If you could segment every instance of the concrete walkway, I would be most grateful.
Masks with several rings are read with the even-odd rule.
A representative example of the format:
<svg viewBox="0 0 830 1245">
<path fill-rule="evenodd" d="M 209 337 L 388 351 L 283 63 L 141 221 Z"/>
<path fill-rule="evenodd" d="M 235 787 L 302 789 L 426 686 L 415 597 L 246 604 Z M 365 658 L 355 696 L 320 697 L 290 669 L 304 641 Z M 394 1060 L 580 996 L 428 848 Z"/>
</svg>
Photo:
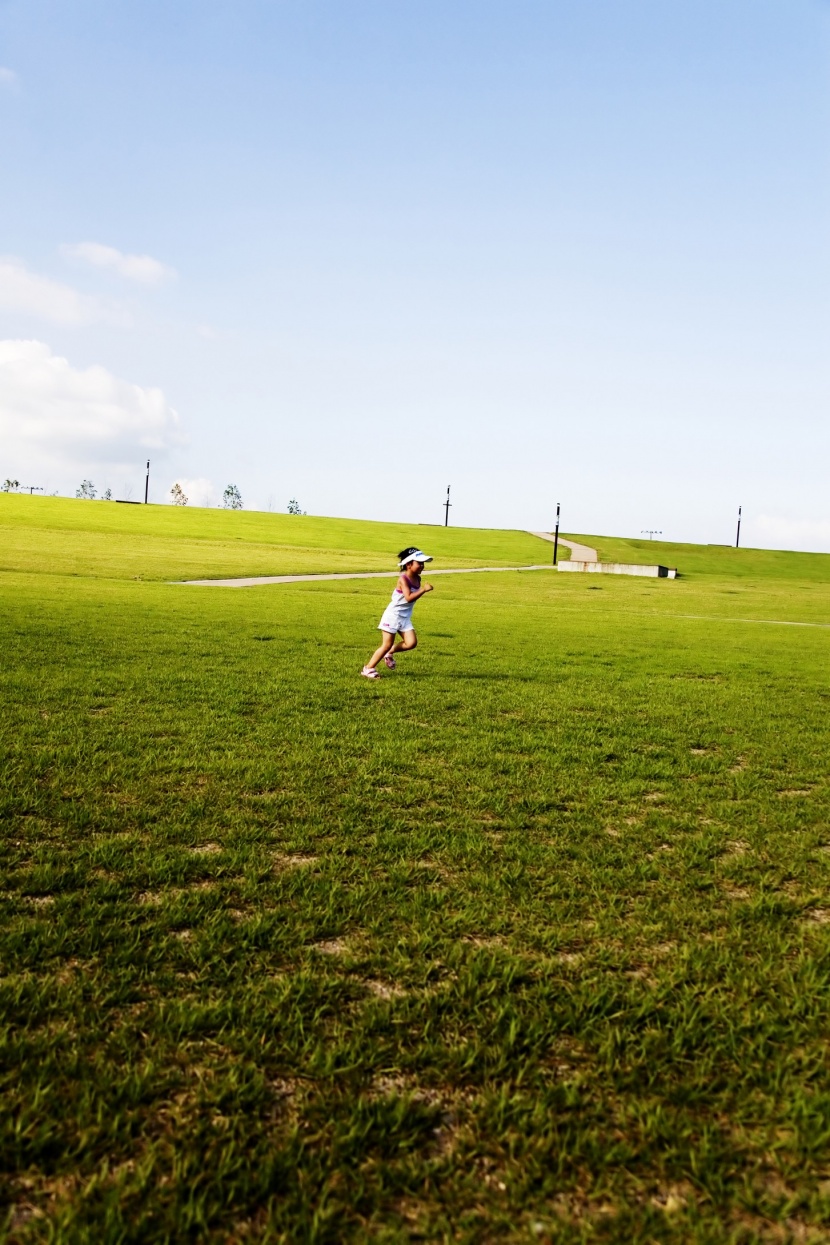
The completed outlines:
<svg viewBox="0 0 830 1245">
<path fill-rule="evenodd" d="M 384 578 L 397 578 L 401 571 L 289 575 L 239 578 L 235 579 L 205 579 L 190 581 L 177 581 L 184 586 L 213 586 L 231 588 L 241 588 L 277 584 L 345 580 Z M 486 567 L 437 569 L 428 571 L 429 578 L 438 575 L 475 573 L 550 570 L 554 568 L 549 564 L 515 567 Z"/>
<path fill-rule="evenodd" d="M 597 550 L 583 544 L 565 539 L 559 536 L 559 544 L 567 547 L 571 552 L 573 559 L 579 561 L 598 562 L 598 557 Z M 544 532 L 530 532 L 531 535 L 554 543 L 555 536 L 552 533 Z"/>
</svg>

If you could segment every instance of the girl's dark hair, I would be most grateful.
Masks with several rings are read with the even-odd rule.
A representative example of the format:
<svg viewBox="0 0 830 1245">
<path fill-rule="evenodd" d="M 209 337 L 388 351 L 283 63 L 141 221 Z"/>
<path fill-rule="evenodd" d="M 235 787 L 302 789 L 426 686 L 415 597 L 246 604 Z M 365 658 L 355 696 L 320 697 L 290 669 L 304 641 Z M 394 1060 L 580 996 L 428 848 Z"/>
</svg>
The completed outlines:
<svg viewBox="0 0 830 1245">
<path fill-rule="evenodd" d="M 402 550 L 397 556 L 399 564 L 410 560 L 412 555 L 418 552 L 418 548 L 413 545 Z"/>
</svg>

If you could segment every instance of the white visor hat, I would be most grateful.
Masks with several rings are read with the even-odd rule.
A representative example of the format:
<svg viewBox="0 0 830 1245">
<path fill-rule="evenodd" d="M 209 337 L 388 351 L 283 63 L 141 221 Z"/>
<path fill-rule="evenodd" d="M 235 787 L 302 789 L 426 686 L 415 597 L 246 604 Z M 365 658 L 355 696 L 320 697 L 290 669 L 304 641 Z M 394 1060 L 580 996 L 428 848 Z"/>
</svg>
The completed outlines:
<svg viewBox="0 0 830 1245">
<path fill-rule="evenodd" d="M 415 550 L 414 552 L 407 554 L 405 558 L 400 562 L 400 566 L 403 568 L 411 562 L 416 561 L 420 563 L 426 563 L 433 560 L 431 556 L 426 554 L 420 550 Z"/>
</svg>

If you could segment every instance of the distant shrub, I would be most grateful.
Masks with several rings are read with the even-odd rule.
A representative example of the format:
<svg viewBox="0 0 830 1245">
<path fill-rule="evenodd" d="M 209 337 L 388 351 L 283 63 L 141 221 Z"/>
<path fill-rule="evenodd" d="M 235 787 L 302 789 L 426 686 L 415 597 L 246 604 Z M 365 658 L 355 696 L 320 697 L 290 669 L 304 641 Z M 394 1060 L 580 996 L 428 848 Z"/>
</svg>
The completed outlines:
<svg viewBox="0 0 830 1245">
<path fill-rule="evenodd" d="M 0 487 L 0 491 L 7 492 L 5 493 L 15 492 L 19 489 L 20 483 L 17 479 L 14 480 L 7 478 Z"/>
<path fill-rule="evenodd" d="M 223 497 L 222 508 L 237 510 L 243 508 L 243 501 L 239 490 L 237 486 L 233 484 L 229 484 L 225 489 L 223 493 Z"/>
<path fill-rule="evenodd" d="M 297 500 L 292 498 L 289 502 L 287 508 L 288 514 L 301 515 L 307 513 L 302 510 Z"/>
<path fill-rule="evenodd" d="M 189 498 L 185 494 L 180 484 L 177 481 L 173 486 L 170 491 L 171 500 L 172 504 L 180 506 L 187 506 Z"/>
<path fill-rule="evenodd" d="M 94 499 L 97 495 L 96 489 L 92 481 L 88 479 L 84 479 L 75 494 L 76 498 L 83 499 Z"/>
</svg>

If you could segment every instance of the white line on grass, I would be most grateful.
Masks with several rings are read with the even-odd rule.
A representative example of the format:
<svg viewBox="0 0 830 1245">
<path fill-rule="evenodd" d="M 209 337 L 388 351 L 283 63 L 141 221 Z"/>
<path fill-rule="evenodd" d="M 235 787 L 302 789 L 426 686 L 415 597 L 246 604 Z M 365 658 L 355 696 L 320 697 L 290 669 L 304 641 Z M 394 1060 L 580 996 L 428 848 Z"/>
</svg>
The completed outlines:
<svg viewBox="0 0 830 1245">
<path fill-rule="evenodd" d="M 175 581 L 181 586 L 211 586 L 233 588 L 308 582 L 385 578 L 395 578 L 399 571 L 373 572 L 314 574 L 255 577 L 232 579 L 208 579 L 188 581 Z M 802 621 L 737 618 L 626 610 L 614 612 L 652 618 L 672 618 L 685 620 L 773 625 L 830 629 L 830 623 L 818 623 Z M 518 572 L 556 569 L 549 564 L 518 567 L 487 567 L 435 569 L 428 572 L 430 576 L 450 574 Z M 572 603 L 563 601 L 557 603 L 559 609 L 573 608 Z"/>
<path fill-rule="evenodd" d="M 754 619 L 708 616 L 702 616 L 679 614 L 655 614 L 654 616 L 703 621 L 751 623 L 800 627 L 810 627 L 822 629 L 830 629 L 830 623 L 819 623 L 803 621 L 783 620 Z"/>
<path fill-rule="evenodd" d="M 684 620 L 703 621 L 722 623 L 742 623 L 816 628 L 821 629 L 830 629 L 830 623 L 820 623 L 804 621 L 736 618 L 727 616 L 701 616 L 659 611 L 627 610 L 614 610 L 607 608 L 603 612 L 660 620 L 667 618 Z M 557 608 L 572 611 L 576 608 L 572 602 L 557 602 Z"/>
</svg>

